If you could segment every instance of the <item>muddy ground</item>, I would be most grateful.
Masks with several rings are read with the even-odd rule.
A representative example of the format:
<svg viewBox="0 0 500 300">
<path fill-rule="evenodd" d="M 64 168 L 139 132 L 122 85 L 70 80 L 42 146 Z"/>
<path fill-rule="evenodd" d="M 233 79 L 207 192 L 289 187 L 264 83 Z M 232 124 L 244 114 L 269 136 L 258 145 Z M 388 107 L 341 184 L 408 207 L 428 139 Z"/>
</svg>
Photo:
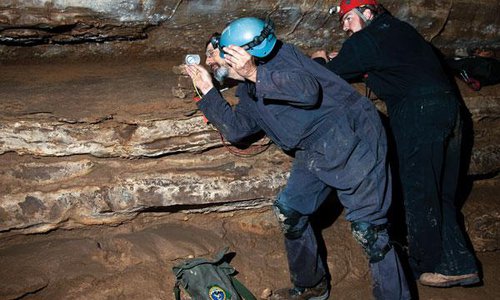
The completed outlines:
<svg viewBox="0 0 500 300">
<path fill-rule="evenodd" d="M 172 291 L 174 280 L 171 267 L 188 257 L 212 257 L 220 249 L 227 245 L 233 254 L 230 262 L 239 272 L 237 278 L 259 297 L 265 289 L 275 289 L 289 284 L 283 241 L 275 219 L 269 207 L 255 210 L 218 213 L 144 213 L 132 221 L 116 226 L 92 226 L 70 230 L 57 230 L 44 234 L 2 238 L 0 245 L 0 299 L 173 299 Z M 317 226 L 323 233 L 333 285 L 330 299 L 371 299 L 369 272 L 361 251 L 342 251 L 344 245 L 348 248 L 352 243 L 348 230 L 348 223 L 344 221 L 336 202 L 330 202 L 317 217 Z M 415 299 L 468 299 L 475 300 L 500 299 L 500 252 L 484 252 L 477 255 L 483 269 L 483 284 L 468 288 L 459 287 L 444 289 L 423 287 L 412 281 Z M 488 185 L 475 188 L 469 199 L 494 196 L 499 191 L 497 187 Z"/>
</svg>

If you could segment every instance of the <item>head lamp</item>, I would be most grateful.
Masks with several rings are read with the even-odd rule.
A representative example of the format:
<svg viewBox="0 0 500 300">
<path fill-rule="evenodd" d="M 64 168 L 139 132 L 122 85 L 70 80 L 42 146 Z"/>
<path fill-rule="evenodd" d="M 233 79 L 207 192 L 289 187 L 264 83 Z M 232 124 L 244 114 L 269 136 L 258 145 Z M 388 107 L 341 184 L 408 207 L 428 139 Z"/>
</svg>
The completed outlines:
<svg viewBox="0 0 500 300">
<path fill-rule="evenodd" d="M 328 12 L 330 13 L 328 14 L 332 14 L 331 15 L 340 13 L 340 6 L 334 6 L 330 8 Z"/>
<path fill-rule="evenodd" d="M 215 35 L 210 38 L 210 43 L 214 49 L 220 48 L 219 47 L 220 39 L 220 35 Z"/>
</svg>

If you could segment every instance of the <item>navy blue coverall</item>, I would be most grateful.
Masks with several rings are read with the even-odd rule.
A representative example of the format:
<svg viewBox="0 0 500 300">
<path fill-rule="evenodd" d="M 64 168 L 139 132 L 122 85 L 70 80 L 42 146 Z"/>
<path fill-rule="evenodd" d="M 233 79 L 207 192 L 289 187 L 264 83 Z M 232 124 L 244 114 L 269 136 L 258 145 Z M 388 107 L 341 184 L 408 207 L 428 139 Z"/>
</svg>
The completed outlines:
<svg viewBox="0 0 500 300">
<path fill-rule="evenodd" d="M 323 67 L 304 55 L 292 45 L 279 43 L 276 55 L 268 61 L 258 64 L 256 83 L 245 81 L 238 85 L 236 94 L 240 101 L 233 109 L 214 87 L 198 103 L 198 107 L 227 140 L 236 143 L 260 131 L 264 131 L 271 140 L 283 149 L 295 153 L 293 166 L 286 186 L 274 204 L 289 216 L 294 215 L 297 222 L 285 229 L 285 241 L 292 283 L 299 287 L 313 287 L 326 276 L 326 267 L 318 252 L 318 245 L 308 217 L 315 212 L 332 190 L 336 191 L 346 213 L 346 219 L 352 222 L 361 221 L 376 225 L 387 224 L 386 214 L 391 202 L 391 184 L 386 161 L 387 144 L 384 130 L 375 107 L 368 99 L 358 94 L 348 83 L 336 76 L 324 71 Z M 370 264 L 374 283 L 374 294 L 379 299 L 408 299 L 410 294 L 396 252 L 392 248 L 381 261 Z M 382 248 L 388 244 L 389 238 L 386 229 L 378 233 L 374 247 Z M 297 234 L 292 237 L 286 233 L 286 229 Z"/>
<path fill-rule="evenodd" d="M 455 204 L 460 162 L 461 126 L 460 103 L 450 83 L 434 50 L 412 26 L 395 18 L 387 12 L 376 17 L 370 24 L 347 39 L 336 57 L 327 63 L 325 67 L 347 80 L 355 79 L 367 74 L 366 83 L 387 105 L 391 128 L 396 145 L 399 165 L 399 175 L 403 192 L 408 236 L 410 263 L 416 277 L 425 272 L 434 272 L 446 275 L 461 275 L 478 272 L 473 254 L 467 247 L 465 236 L 458 223 L 458 212 Z"/>
</svg>

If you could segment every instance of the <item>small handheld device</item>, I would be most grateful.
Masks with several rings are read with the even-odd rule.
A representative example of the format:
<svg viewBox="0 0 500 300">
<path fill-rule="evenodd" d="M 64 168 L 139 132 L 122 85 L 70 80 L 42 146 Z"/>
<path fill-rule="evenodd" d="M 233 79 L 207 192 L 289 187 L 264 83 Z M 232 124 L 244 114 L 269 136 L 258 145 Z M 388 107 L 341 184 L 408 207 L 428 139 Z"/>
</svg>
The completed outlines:
<svg viewBox="0 0 500 300">
<path fill-rule="evenodd" d="M 185 57 L 185 64 L 190 65 L 200 64 L 201 60 L 200 56 L 197 54 L 187 54 Z"/>
</svg>

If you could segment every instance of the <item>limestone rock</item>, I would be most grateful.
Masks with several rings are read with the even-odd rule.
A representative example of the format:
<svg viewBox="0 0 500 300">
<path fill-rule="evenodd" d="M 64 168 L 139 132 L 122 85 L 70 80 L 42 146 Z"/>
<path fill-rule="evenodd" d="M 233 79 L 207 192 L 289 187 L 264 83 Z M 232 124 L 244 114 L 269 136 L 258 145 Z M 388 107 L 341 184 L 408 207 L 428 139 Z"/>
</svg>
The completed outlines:
<svg viewBox="0 0 500 300">
<path fill-rule="evenodd" d="M 319 48 L 338 48 L 346 36 L 339 28 L 338 16 L 327 14 L 330 6 L 337 5 L 338 1 L 323 1 L 307 2 L 297 0 L 285 1 L 221 1 L 209 2 L 203 1 L 151 0 L 145 1 L 131 0 L 69 1 L 48 0 L 38 1 L 19 0 L 3 2 L 0 6 L 0 46 L 1 60 L 28 58 L 85 57 L 92 55 L 111 57 L 118 55 L 144 56 L 154 54 L 164 54 L 182 49 L 186 52 L 203 52 L 204 41 L 200 41 L 200 37 L 207 37 L 211 32 L 221 31 L 228 22 L 237 17 L 246 16 L 264 17 L 270 15 L 275 21 L 279 38 L 296 44 L 305 50 Z M 498 48 L 499 22 L 497 15 L 497 0 L 411 1 L 385 0 L 381 2 L 396 16 L 415 26 L 427 40 L 431 41 L 440 49 L 453 53 L 455 49 L 482 46 L 492 46 Z M 22 46 L 35 46 L 30 48 Z"/>
<path fill-rule="evenodd" d="M 192 100 L 175 98 L 170 93 L 170 87 L 178 85 L 180 74 L 173 73 L 171 68 L 179 63 L 172 61 L 137 62 L 128 64 L 55 64 L 47 65 L 5 66 L 0 76 L 0 119 L 0 180 L 0 231 L 6 233 L 29 233 L 94 224 L 117 224 L 134 218 L 142 212 L 183 210 L 243 209 L 268 205 L 285 183 L 290 164 L 290 158 L 274 147 L 255 157 L 240 157 L 228 152 L 215 128 L 204 123 Z M 461 86 L 464 100 L 472 114 L 475 136 L 469 173 L 478 176 L 490 176 L 500 170 L 500 162 L 497 129 L 500 111 L 496 87 L 486 87 L 479 93 L 469 91 L 466 86 Z M 244 151 L 256 152 L 266 149 L 268 141 L 260 140 Z M 262 225 L 249 222 L 240 225 L 247 230 L 259 231 Z M 233 88 L 223 93 L 230 103 L 234 102 Z M 40 73 L 46 76 L 25 78 L 25 70 L 32 74 Z M 191 82 L 185 82 L 180 86 L 184 88 Z"/>
<path fill-rule="evenodd" d="M 496 251 L 500 250 L 500 203 L 490 200 L 497 198 L 498 190 L 496 187 L 498 187 L 500 179 L 496 178 L 479 182 L 476 183 L 473 193 L 465 203 L 463 210 L 465 218 L 465 223 L 472 243 L 476 251 Z"/>
<path fill-rule="evenodd" d="M 141 212 L 147 212 L 181 210 L 230 210 L 260 207 L 269 204 L 275 195 L 277 190 L 285 184 L 289 165 L 287 157 L 276 149 L 251 158 L 242 158 L 235 156 L 229 156 L 225 150 L 220 149 L 197 155 L 180 155 L 147 161 L 137 160 L 129 161 L 84 159 L 72 158 L 63 163 L 53 159 L 21 162 L 23 159 L 3 160 L 0 176 L 4 188 L 0 196 L 0 232 L 43 232 L 60 227 L 71 228 L 77 226 L 97 224 L 115 224 L 132 219 Z"/>
</svg>

